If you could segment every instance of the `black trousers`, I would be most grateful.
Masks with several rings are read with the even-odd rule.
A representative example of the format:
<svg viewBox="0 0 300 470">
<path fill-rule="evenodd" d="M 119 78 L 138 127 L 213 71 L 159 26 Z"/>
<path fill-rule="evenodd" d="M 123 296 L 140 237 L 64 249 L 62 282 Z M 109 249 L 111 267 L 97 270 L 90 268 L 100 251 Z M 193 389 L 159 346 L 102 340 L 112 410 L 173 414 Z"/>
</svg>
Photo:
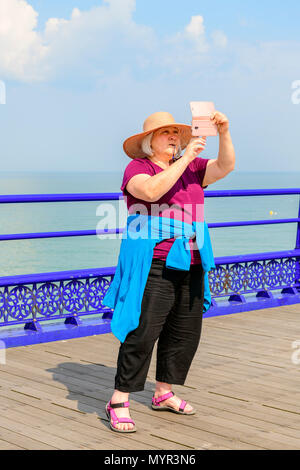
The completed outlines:
<svg viewBox="0 0 300 470">
<path fill-rule="evenodd" d="M 165 261 L 153 258 L 142 301 L 140 320 L 138 328 L 128 334 L 125 340 L 120 346 L 117 364 L 117 372 L 115 378 L 115 389 L 124 392 L 135 392 L 144 390 L 145 384 L 155 343 L 158 339 L 157 351 L 156 381 L 172 384 L 183 385 L 199 343 L 201 334 L 204 290 L 204 279 L 202 265 L 191 265 L 190 270 L 186 271 L 175 270 L 166 268 Z"/>
</svg>

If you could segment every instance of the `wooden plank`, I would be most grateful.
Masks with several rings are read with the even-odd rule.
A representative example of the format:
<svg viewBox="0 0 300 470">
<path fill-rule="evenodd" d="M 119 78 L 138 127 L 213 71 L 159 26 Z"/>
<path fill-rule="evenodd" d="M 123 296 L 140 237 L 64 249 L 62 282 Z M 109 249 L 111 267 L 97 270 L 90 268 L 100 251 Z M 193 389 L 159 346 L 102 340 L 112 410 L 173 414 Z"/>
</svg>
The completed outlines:
<svg viewBox="0 0 300 470">
<path fill-rule="evenodd" d="M 48 426 L 47 428 L 47 432 L 43 433 L 38 429 L 33 428 L 35 427 L 26 426 L 10 418 L 9 419 L 1 416 L 1 428 L 5 428 L 7 430 L 28 438 L 28 437 L 37 441 L 37 446 L 33 448 L 38 448 L 39 442 L 44 446 L 49 445 L 57 449 L 64 450 L 85 449 L 89 449 L 84 445 L 79 443 L 76 447 L 71 440 L 67 440 L 66 437 L 63 441 L 60 438 L 48 431 Z"/>
<path fill-rule="evenodd" d="M 0 450 L 27 450 L 23 447 L 21 447 L 6 441 L 2 440 L 0 440 Z"/>
<path fill-rule="evenodd" d="M 277 424 L 283 426 L 288 426 L 293 429 L 300 430 L 300 420 L 296 415 L 293 417 L 283 409 L 267 408 L 263 405 L 259 403 L 251 403 L 237 400 L 233 398 L 220 394 L 202 393 L 192 400 L 197 410 L 198 406 L 207 410 L 207 413 L 214 414 L 218 414 L 223 412 L 227 412 L 238 415 L 243 420 L 248 417 L 260 420 L 266 423 L 266 429 L 268 423 Z"/>
<path fill-rule="evenodd" d="M 197 404 L 197 410 L 205 416 L 205 420 L 210 422 L 219 423 L 222 421 L 229 424 L 232 421 L 250 426 L 254 428 L 258 428 L 263 431 L 273 431 L 277 433 L 285 436 L 289 436 L 296 439 L 300 439 L 300 429 L 296 429 L 289 426 L 268 421 L 264 420 L 264 416 L 260 414 L 252 416 L 245 416 L 245 414 L 239 414 L 237 409 L 229 412 L 225 410 L 221 409 L 217 410 L 211 410 L 208 412 L 206 406 Z M 298 446 L 300 444 L 298 441 Z"/>
<path fill-rule="evenodd" d="M 0 425 L 0 446 L 25 448 L 76 449 L 246 449 L 300 449 L 299 392 L 300 378 L 295 365 L 291 363 L 292 341 L 300 337 L 299 318 L 300 306 L 284 307 L 205 319 L 201 341 L 185 385 L 173 387 L 176 394 L 197 408 L 196 416 L 185 417 L 170 413 L 156 413 L 151 408 L 151 399 L 155 384 L 155 347 L 144 392 L 130 394 L 132 417 L 136 421 L 138 432 L 130 435 L 116 435 L 110 431 L 104 407 L 113 390 L 119 342 L 112 334 L 34 345 L 7 350 L 7 364 L 0 367 L 0 415 L 4 421 Z M 39 439 L 41 434 L 46 435 L 49 430 L 49 441 Z"/>
<path fill-rule="evenodd" d="M 239 448 L 239 441 L 241 445 L 246 444 L 255 447 L 275 449 L 279 446 L 277 440 L 272 438 L 277 435 L 272 429 L 272 437 L 269 438 L 270 432 L 262 431 L 259 427 L 246 425 L 242 422 L 230 423 L 230 421 L 220 419 L 216 425 L 209 416 L 198 413 L 198 416 L 184 417 L 165 412 L 153 412 L 163 420 L 163 425 L 160 424 L 159 429 L 166 427 L 167 432 L 175 426 L 181 439 L 180 443 L 187 442 L 182 439 L 194 436 L 201 439 L 201 437 L 210 442 L 224 442 L 226 440 L 227 445 L 235 443 L 235 448 Z M 149 415 L 152 424 L 156 421 L 152 411 L 144 410 L 144 415 Z M 259 436 L 261 432 L 264 437 L 264 441 L 267 445 L 263 444 Z M 291 448 L 287 444 L 283 444 L 281 448 Z M 167 423 L 175 423 L 172 427 Z"/>
<path fill-rule="evenodd" d="M 51 443 L 44 443 L 39 440 L 29 436 L 21 432 L 15 431 L 17 430 L 13 429 L 13 424 L 9 424 L 9 427 L 2 427 L 2 421 L 1 419 L 0 434 L 0 439 L 11 444 L 11 445 L 15 445 L 23 449 L 32 450 L 55 450 L 58 448 L 49 444 Z"/>
<path fill-rule="evenodd" d="M 63 426 L 77 428 L 78 423 L 83 424 L 87 426 L 88 435 L 93 432 L 93 428 L 96 428 L 96 434 L 102 442 L 100 449 L 128 449 L 128 443 L 124 443 L 122 448 L 120 441 L 116 442 L 116 435 L 109 430 L 108 421 L 104 413 L 102 418 L 100 421 L 95 414 L 89 415 L 82 413 L 75 413 L 69 409 L 60 407 L 51 403 L 41 402 L 38 409 L 38 402 L 33 409 L 33 406 L 28 406 L 24 407 L 24 414 L 34 414 L 38 417 L 48 415 L 52 415 L 54 420 L 56 419 L 56 422 L 61 421 L 61 417 L 68 418 L 63 421 Z M 150 449 L 178 449 L 178 446 L 169 445 L 165 447 L 165 443 L 158 439 L 149 438 L 147 434 L 142 434 L 138 433 L 127 437 L 135 442 L 136 440 L 143 445 L 141 448 Z M 186 447 L 182 445 L 181 449 L 186 449 Z M 102 425 L 104 421 L 105 426 Z"/>
</svg>

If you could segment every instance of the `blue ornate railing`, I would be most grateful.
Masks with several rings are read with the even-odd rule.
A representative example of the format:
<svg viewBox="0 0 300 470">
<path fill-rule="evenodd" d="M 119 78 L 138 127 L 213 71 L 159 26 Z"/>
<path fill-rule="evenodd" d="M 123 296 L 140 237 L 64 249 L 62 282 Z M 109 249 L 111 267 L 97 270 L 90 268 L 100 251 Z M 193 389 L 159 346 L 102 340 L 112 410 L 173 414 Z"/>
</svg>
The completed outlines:
<svg viewBox="0 0 300 470">
<path fill-rule="evenodd" d="M 0 277 L 0 338 L 7 347 L 43 342 L 109 332 L 112 311 L 101 304 L 115 272 L 115 266 L 104 268 L 65 271 L 16 276 Z M 296 303 L 300 303 L 300 204 L 298 218 L 213 223 L 209 224 L 210 228 L 296 223 L 297 229 L 295 249 L 285 251 L 261 253 L 215 258 L 216 268 L 209 273 L 209 279 L 212 296 L 212 305 L 205 316 L 212 316 Z M 122 195 L 118 193 L 94 193 L 88 194 L 23 195 L 0 196 L 0 203 L 43 203 L 48 202 L 122 200 Z M 0 240 L 9 240 L 98 235 L 112 233 L 121 233 L 124 229 L 116 228 L 112 230 L 87 230 L 14 234 L 0 235 Z M 300 189 L 205 191 L 205 197 L 241 197 L 275 195 L 300 195 Z"/>
</svg>

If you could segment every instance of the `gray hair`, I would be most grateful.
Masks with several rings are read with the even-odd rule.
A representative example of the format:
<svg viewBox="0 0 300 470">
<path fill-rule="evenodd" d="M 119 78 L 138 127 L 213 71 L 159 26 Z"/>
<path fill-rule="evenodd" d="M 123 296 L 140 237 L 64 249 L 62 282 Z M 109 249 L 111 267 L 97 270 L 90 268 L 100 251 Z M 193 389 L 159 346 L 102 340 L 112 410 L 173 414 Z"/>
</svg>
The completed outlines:
<svg viewBox="0 0 300 470">
<path fill-rule="evenodd" d="M 151 141 L 153 136 L 153 132 L 149 134 L 148 134 L 143 140 L 141 144 L 142 151 L 146 154 L 150 156 L 154 155 L 153 154 L 153 151 L 151 145 Z"/>
<path fill-rule="evenodd" d="M 153 136 L 153 132 L 149 134 L 143 139 L 143 140 L 141 144 L 142 151 L 147 155 L 151 156 L 149 157 L 153 156 L 153 151 L 151 145 L 152 138 Z M 179 146 L 178 150 L 174 158 L 176 159 L 180 157 L 181 155 L 182 149 L 180 145 Z"/>
</svg>

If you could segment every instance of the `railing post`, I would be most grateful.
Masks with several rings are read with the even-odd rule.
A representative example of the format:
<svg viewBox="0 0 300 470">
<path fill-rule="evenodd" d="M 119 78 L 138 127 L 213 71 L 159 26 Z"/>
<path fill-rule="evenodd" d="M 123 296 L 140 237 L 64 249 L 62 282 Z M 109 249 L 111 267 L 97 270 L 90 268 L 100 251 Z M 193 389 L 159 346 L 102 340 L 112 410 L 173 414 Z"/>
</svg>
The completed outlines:
<svg viewBox="0 0 300 470">
<path fill-rule="evenodd" d="M 300 249 L 300 222 L 298 222 L 297 227 L 296 243 L 296 247 L 294 248 L 299 249 Z M 300 196 L 299 199 L 299 203 L 298 218 L 300 218 Z"/>
<path fill-rule="evenodd" d="M 42 332 L 42 328 L 39 322 L 35 319 L 34 319 L 30 322 L 26 322 L 24 326 L 24 330 L 29 331 L 37 332 L 41 333 Z"/>
<path fill-rule="evenodd" d="M 296 245 L 295 249 L 300 249 L 300 222 L 298 222 L 297 226 Z M 296 262 L 296 276 L 295 283 L 299 283 L 300 279 L 300 262 L 299 260 L 297 264 Z M 299 203 L 298 218 L 300 218 L 300 196 L 299 199 Z"/>
<path fill-rule="evenodd" d="M 82 321 L 77 314 L 74 314 L 74 315 L 66 317 L 64 324 L 67 325 L 80 326 L 82 323 Z"/>
</svg>

